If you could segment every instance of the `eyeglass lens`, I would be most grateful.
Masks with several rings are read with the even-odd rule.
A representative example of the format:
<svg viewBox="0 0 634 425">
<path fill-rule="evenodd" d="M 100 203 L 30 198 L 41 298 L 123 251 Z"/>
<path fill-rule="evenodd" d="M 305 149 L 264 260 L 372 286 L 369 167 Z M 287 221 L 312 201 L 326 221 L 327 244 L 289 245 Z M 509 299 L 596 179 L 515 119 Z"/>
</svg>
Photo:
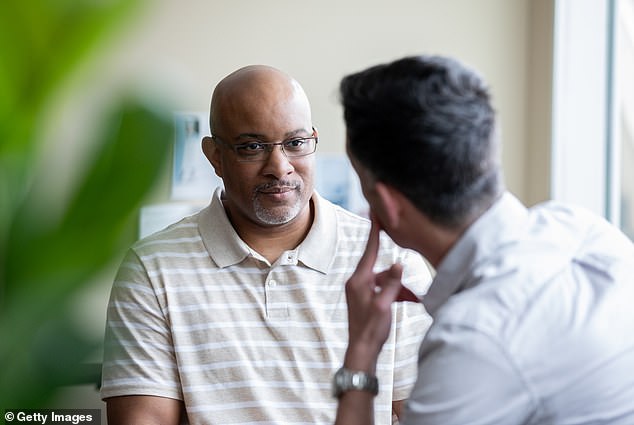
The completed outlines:
<svg viewBox="0 0 634 425">
<path fill-rule="evenodd" d="M 316 150 L 316 142 L 315 138 L 300 138 L 282 142 L 274 143 L 254 142 L 237 145 L 234 145 L 235 152 L 240 160 L 249 161 L 254 161 L 263 160 L 267 158 L 276 145 L 280 146 L 284 154 L 288 157 L 299 157 L 311 154 Z"/>
</svg>

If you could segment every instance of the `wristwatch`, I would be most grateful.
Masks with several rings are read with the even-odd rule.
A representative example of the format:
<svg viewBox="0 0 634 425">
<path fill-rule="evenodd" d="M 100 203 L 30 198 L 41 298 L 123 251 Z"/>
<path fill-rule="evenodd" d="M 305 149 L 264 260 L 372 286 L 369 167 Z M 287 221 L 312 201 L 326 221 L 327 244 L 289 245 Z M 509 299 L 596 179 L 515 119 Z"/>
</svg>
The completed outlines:
<svg viewBox="0 0 634 425">
<path fill-rule="evenodd" d="M 378 394 L 378 381 L 377 377 L 366 372 L 360 371 L 352 371 L 342 367 L 335 374 L 333 380 L 333 396 L 339 398 L 345 392 L 351 390 L 367 391 L 368 392 L 375 396 Z"/>
</svg>

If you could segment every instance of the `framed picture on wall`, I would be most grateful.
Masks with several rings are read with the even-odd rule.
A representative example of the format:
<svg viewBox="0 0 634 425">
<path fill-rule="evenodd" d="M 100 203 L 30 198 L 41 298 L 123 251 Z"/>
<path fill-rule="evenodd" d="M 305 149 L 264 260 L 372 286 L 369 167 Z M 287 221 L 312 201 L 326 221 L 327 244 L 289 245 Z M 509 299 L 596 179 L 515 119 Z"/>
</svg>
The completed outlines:
<svg viewBox="0 0 634 425">
<path fill-rule="evenodd" d="M 346 209 L 362 216 L 369 217 L 369 208 L 367 202 L 363 197 L 358 176 L 355 173 L 347 157 L 342 154 L 331 154 L 318 152 L 317 155 L 315 179 L 315 187 L 321 196 Z"/>
<path fill-rule="evenodd" d="M 216 176 L 211 165 L 203 154 L 201 145 L 202 137 L 210 134 L 207 112 L 178 112 L 174 114 L 175 124 L 175 134 L 173 156 L 173 164 L 170 199 L 181 201 L 208 201 L 216 187 L 222 185 L 221 179 Z"/>
</svg>

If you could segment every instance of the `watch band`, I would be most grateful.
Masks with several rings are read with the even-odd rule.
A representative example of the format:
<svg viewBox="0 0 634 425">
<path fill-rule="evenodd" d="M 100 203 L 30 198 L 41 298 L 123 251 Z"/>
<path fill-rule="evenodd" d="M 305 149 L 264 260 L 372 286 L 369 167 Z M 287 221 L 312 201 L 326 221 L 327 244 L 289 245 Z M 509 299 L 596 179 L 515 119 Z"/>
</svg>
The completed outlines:
<svg viewBox="0 0 634 425">
<path fill-rule="evenodd" d="M 375 396 L 378 394 L 378 381 L 377 377 L 366 372 L 360 371 L 354 371 L 341 367 L 335 374 L 333 380 L 333 396 L 339 398 L 345 392 L 352 390 L 366 391 Z"/>
</svg>

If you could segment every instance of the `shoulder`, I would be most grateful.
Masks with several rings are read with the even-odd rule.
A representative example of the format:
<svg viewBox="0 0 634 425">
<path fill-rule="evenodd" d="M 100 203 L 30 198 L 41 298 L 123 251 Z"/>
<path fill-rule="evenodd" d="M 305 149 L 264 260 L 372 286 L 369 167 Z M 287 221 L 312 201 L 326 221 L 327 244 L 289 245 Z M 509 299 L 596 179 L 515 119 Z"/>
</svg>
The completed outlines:
<svg viewBox="0 0 634 425">
<path fill-rule="evenodd" d="M 198 244 L 201 240 L 198 226 L 200 211 L 190 216 L 185 217 L 178 221 L 137 241 L 132 245 L 131 250 L 141 255 L 162 250 L 168 247 L 179 249 L 185 249 L 193 244 Z"/>
<path fill-rule="evenodd" d="M 337 226 L 350 232 L 356 232 L 365 235 L 369 234 L 370 226 L 370 220 L 367 218 L 356 214 L 338 205 L 333 204 L 326 200 L 325 200 L 324 205 L 332 210 L 337 222 Z"/>
<path fill-rule="evenodd" d="M 370 221 L 366 218 L 362 217 L 347 210 L 331 202 L 317 194 L 315 198 L 317 210 L 317 217 L 314 224 L 313 229 L 319 236 L 319 240 L 331 240 L 334 244 L 335 240 L 339 251 L 351 253 L 356 253 L 359 247 L 364 247 L 370 230 Z"/>
<path fill-rule="evenodd" d="M 542 257 L 541 262 L 549 262 L 553 258 L 561 257 L 562 251 L 568 255 L 561 260 L 604 272 L 614 270 L 616 265 L 630 265 L 634 263 L 634 244 L 621 230 L 602 217 L 582 207 L 551 201 L 531 208 L 531 216 L 530 231 L 527 242 L 544 247 L 534 255 Z"/>
<path fill-rule="evenodd" d="M 530 209 L 530 218 L 529 227 L 533 234 L 542 234 L 545 229 L 549 235 L 555 234 L 555 238 L 566 237 L 564 238 L 580 241 L 589 238 L 596 238 L 599 236 L 605 236 L 614 237 L 622 232 L 604 218 L 585 208 L 577 205 L 568 204 L 556 201 L 549 201 L 535 206 Z"/>
</svg>

